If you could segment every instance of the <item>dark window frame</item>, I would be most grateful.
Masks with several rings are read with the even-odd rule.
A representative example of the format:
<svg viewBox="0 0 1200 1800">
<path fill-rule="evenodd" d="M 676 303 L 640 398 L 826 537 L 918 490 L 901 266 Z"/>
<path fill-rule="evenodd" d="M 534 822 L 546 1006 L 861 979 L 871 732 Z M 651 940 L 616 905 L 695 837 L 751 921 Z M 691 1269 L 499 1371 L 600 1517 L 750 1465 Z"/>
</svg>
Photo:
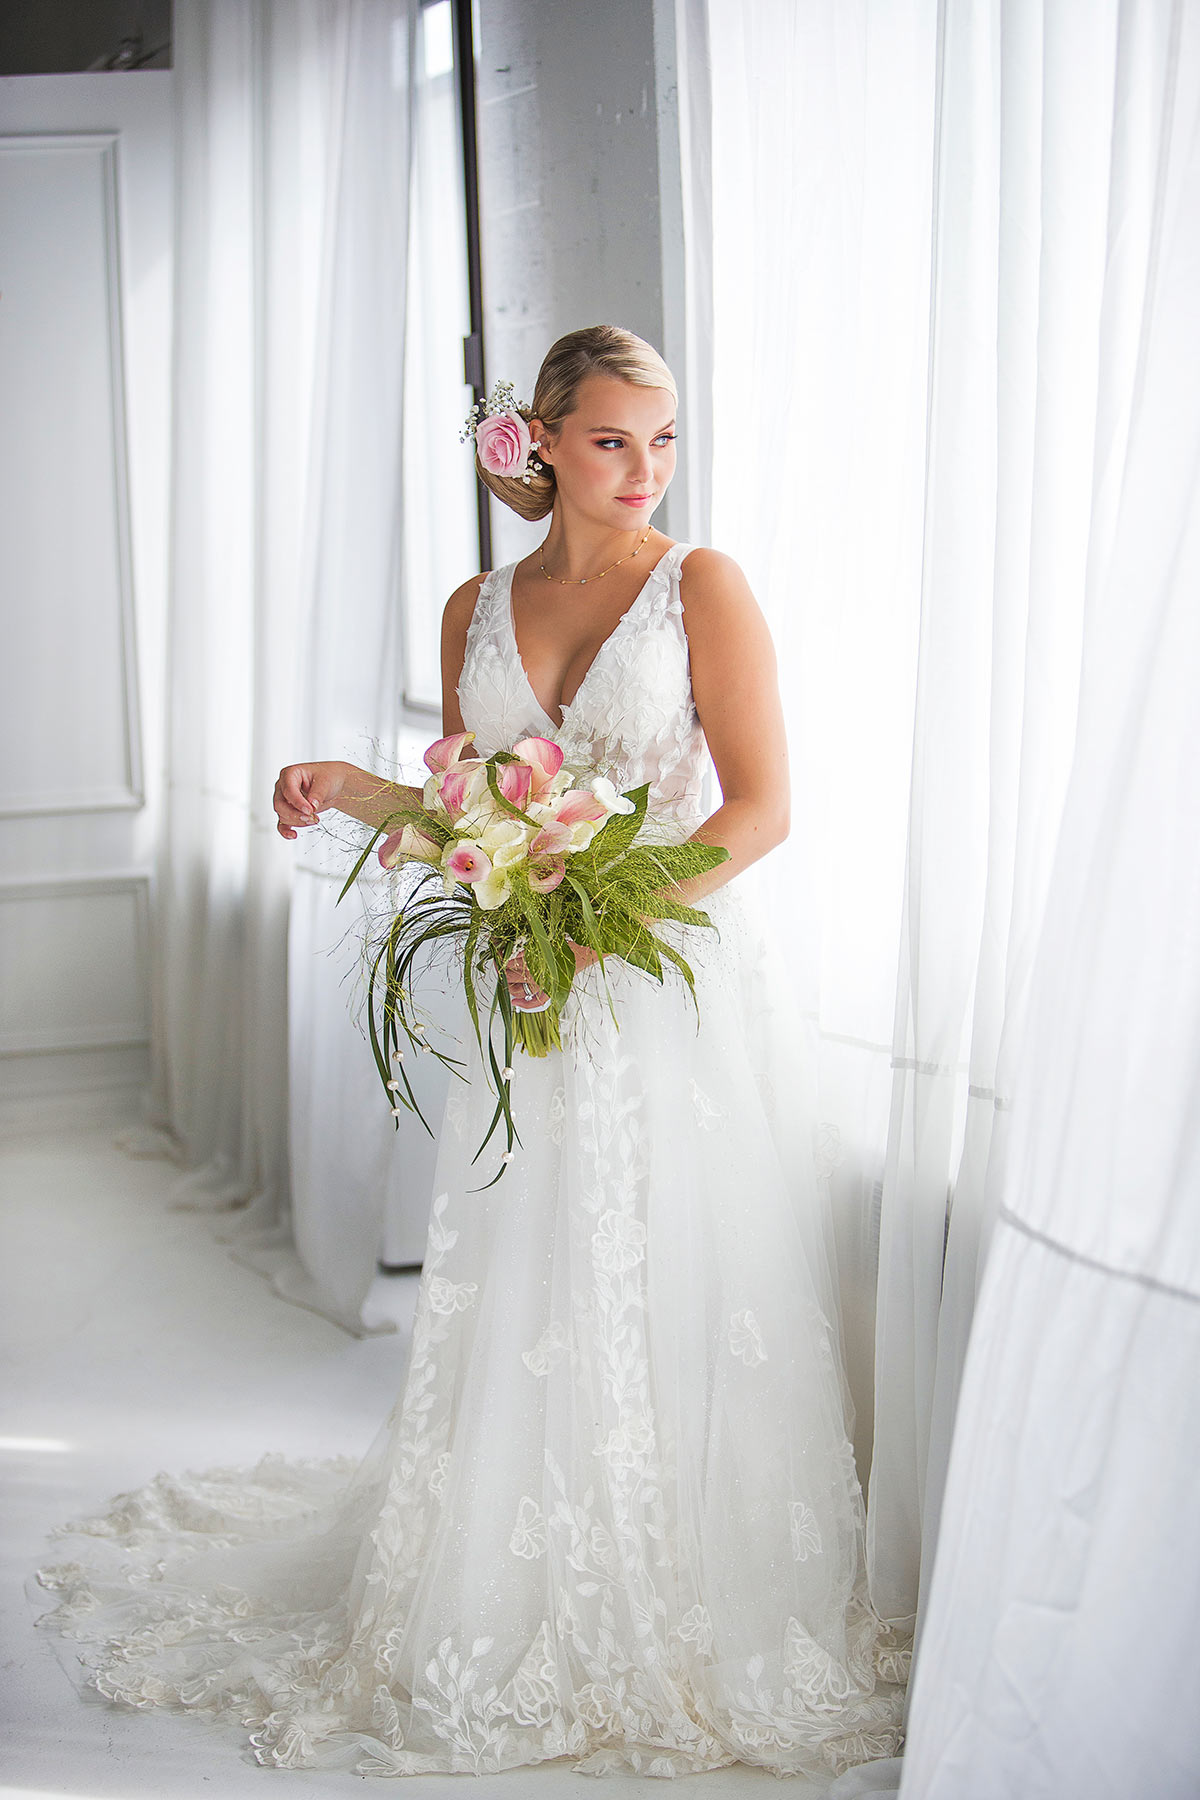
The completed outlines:
<svg viewBox="0 0 1200 1800">
<path fill-rule="evenodd" d="M 464 379 L 478 404 L 486 399 L 478 155 L 473 0 L 451 0 L 451 11 L 460 139 L 462 156 L 470 332 L 463 341 Z M 477 481 L 476 506 L 481 570 L 491 567 L 491 526 L 488 491 Z"/>
<path fill-rule="evenodd" d="M 455 108 L 464 204 L 463 223 L 466 264 L 469 335 L 462 338 L 463 378 L 477 404 L 486 398 L 483 344 L 483 308 L 477 140 L 473 0 L 449 0 Z M 400 689 L 400 727 L 403 732 L 422 732 L 430 719 L 442 720 L 442 702 L 417 698 L 409 691 L 406 678 Z M 474 475 L 477 544 L 480 570 L 491 567 L 492 541 L 488 491 Z M 400 626 L 405 645 L 409 640 L 407 619 Z M 422 11 L 440 0 L 418 0 Z"/>
</svg>

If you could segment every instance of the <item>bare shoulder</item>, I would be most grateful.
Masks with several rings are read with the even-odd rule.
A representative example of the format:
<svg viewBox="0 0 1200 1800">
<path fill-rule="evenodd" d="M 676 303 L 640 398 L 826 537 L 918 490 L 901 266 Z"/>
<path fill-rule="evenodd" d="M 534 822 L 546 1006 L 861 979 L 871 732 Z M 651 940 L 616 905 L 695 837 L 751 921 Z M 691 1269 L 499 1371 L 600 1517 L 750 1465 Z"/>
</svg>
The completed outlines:
<svg viewBox="0 0 1200 1800">
<path fill-rule="evenodd" d="M 453 591 L 446 603 L 443 612 L 443 629 L 449 636 L 465 636 L 483 583 L 487 575 L 486 571 L 469 578 Z"/>
<path fill-rule="evenodd" d="M 441 636 L 441 657 L 443 731 L 447 735 L 464 729 L 457 689 L 464 666 L 469 626 L 486 573 L 482 572 L 465 581 L 452 592 L 443 609 Z"/>
<path fill-rule="evenodd" d="M 712 719 L 719 705 L 729 698 L 740 679 L 750 684 L 771 676 L 775 669 L 775 650 L 767 620 L 739 563 L 730 555 L 709 547 L 696 547 L 685 556 L 680 565 L 680 597 L 683 605 L 682 622 L 688 640 L 693 690 L 702 718 Z"/>
<path fill-rule="evenodd" d="M 747 628 L 752 623 L 765 629 L 765 620 L 744 571 L 733 557 L 715 548 L 697 547 L 687 553 L 680 565 L 680 597 L 683 605 L 684 623 L 689 635 L 716 637 Z"/>
<path fill-rule="evenodd" d="M 699 577 L 701 581 L 710 581 L 725 576 L 734 576 L 745 579 L 740 566 L 733 557 L 715 548 L 706 546 L 695 546 L 686 553 L 680 565 L 681 575 L 687 578 Z"/>
<path fill-rule="evenodd" d="M 746 605 L 756 605 L 749 583 L 740 565 L 732 556 L 714 548 L 700 546 L 689 551 L 680 564 L 680 590 L 686 613 L 690 605 L 698 612 L 707 612 Z"/>
</svg>

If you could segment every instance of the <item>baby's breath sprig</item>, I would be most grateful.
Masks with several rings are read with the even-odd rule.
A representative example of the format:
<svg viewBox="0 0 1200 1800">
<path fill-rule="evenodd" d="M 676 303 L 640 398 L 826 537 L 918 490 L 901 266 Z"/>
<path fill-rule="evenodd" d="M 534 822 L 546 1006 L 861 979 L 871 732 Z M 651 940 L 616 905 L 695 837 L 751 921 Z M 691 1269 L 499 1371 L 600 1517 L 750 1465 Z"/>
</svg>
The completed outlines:
<svg viewBox="0 0 1200 1800">
<path fill-rule="evenodd" d="M 502 413 L 512 413 L 526 418 L 530 412 L 529 405 L 516 401 L 514 385 L 509 381 L 497 380 L 493 386 L 490 396 L 472 406 L 460 434 L 460 442 L 472 437 L 481 418 Z"/>
<path fill-rule="evenodd" d="M 541 440 L 532 440 L 527 426 L 532 413 L 531 406 L 517 401 L 512 382 L 497 381 L 487 399 L 472 406 L 460 433 L 460 442 L 474 437 L 481 465 L 492 473 L 529 484 L 534 476 L 544 474 L 546 465 L 536 454 Z"/>
</svg>

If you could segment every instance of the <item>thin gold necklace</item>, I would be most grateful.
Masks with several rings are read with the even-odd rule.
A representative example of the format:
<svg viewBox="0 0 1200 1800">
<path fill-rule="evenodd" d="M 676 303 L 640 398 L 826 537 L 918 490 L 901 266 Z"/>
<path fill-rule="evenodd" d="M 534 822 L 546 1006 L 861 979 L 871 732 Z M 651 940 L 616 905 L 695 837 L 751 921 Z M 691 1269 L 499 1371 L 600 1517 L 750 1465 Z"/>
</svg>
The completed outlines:
<svg viewBox="0 0 1200 1800">
<path fill-rule="evenodd" d="M 542 573 L 548 580 L 557 582 L 561 585 L 585 585 L 588 579 L 597 580 L 601 578 L 622 562 L 630 559 L 638 554 L 650 535 L 652 526 L 648 525 L 644 534 L 636 549 L 619 559 L 607 569 L 590 578 L 581 578 L 577 581 L 573 581 L 569 578 L 561 578 L 550 576 L 544 567 L 544 562 L 539 555 L 539 561 Z"/>
</svg>

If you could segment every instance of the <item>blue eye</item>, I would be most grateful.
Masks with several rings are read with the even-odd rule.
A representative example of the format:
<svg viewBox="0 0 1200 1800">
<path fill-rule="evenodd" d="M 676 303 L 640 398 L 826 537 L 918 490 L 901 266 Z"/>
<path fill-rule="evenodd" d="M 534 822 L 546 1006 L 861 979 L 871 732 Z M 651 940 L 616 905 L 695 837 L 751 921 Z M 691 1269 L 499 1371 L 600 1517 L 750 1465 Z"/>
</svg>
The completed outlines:
<svg viewBox="0 0 1200 1800">
<path fill-rule="evenodd" d="M 597 440 L 598 447 L 605 447 L 610 444 L 621 444 L 625 440 L 618 438 L 608 438 L 601 440 Z M 653 441 L 674 441 L 677 434 L 672 432 L 659 434 L 659 438 Z"/>
</svg>

